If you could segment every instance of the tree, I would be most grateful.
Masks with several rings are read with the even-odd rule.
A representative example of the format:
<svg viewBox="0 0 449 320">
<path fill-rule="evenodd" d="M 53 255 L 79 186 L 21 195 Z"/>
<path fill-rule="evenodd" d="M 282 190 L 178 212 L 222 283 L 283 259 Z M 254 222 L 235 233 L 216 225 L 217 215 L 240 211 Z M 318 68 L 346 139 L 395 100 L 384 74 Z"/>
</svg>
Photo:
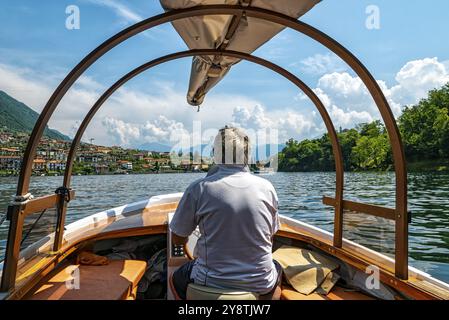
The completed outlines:
<svg viewBox="0 0 449 320">
<path fill-rule="evenodd" d="M 448 160 L 449 154 L 449 83 L 442 88 L 430 91 L 427 98 L 422 100 L 414 106 L 405 107 L 402 114 L 398 120 L 399 127 L 405 148 L 406 157 L 409 162 L 420 160 Z M 392 153 L 388 135 L 384 125 L 381 121 L 377 120 L 370 123 L 364 123 L 357 125 L 355 129 L 340 131 L 338 136 L 344 160 L 344 170 L 387 170 L 392 168 Z M 334 170 L 334 161 L 331 143 L 327 134 L 318 139 L 298 141 L 291 139 L 286 143 L 286 147 L 279 154 L 279 171 L 325 171 Z"/>
<path fill-rule="evenodd" d="M 350 130 L 345 130 L 345 131 L 338 134 L 340 145 L 342 152 L 344 165 L 344 169 L 348 171 L 353 169 L 353 158 L 352 151 L 355 146 L 356 146 L 358 139 L 360 139 L 360 135 L 358 131 L 356 129 L 352 129 Z"/>
<path fill-rule="evenodd" d="M 449 105 L 449 84 L 440 89 L 430 91 L 428 98 L 422 100 L 416 105 L 405 108 L 402 114 L 399 118 L 399 126 L 404 143 L 407 158 L 411 160 L 417 160 L 436 159 L 449 156 L 449 117 L 448 113 Z"/>
</svg>

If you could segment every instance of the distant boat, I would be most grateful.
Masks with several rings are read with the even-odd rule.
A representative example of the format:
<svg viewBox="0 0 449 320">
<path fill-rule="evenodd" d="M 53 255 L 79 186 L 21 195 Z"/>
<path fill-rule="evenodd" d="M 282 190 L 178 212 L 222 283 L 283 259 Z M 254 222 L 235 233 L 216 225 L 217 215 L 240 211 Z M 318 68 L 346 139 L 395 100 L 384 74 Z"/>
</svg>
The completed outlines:
<svg viewBox="0 0 449 320">
<path fill-rule="evenodd" d="M 253 171 L 253 174 L 264 175 L 270 175 L 275 173 L 274 169 L 272 168 L 258 168 Z"/>
</svg>

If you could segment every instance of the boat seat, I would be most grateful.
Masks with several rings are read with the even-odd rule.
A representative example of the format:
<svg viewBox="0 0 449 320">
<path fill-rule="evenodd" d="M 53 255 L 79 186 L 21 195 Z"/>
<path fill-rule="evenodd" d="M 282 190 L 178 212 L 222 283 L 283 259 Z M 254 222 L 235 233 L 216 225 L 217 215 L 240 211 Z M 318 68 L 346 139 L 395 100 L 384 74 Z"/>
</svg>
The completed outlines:
<svg viewBox="0 0 449 320">
<path fill-rule="evenodd" d="M 288 285 L 283 285 L 282 287 L 281 300 L 375 300 L 375 299 L 361 292 L 345 289 L 336 285 L 327 296 L 322 294 L 314 293 L 307 295 L 298 292 Z"/>
<path fill-rule="evenodd" d="M 227 289 L 219 289 L 202 286 L 197 284 L 189 283 L 187 290 L 187 294 L 186 296 L 187 300 L 258 300 L 258 295 L 254 293 L 248 292 L 231 290 Z"/>
<path fill-rule="evenodd" d="M 38 288 L 28 295 L 27 299 L 36 300 L 134 300 L 136 297 L 137 285 L 145 273 L 147 265 L 145 261 L 135 260 L 111 260 L 109 264 L 100 266 L 78 265 L 67 265 L 59 269 L 44 281 L 39 284 Z"/>
</svg>

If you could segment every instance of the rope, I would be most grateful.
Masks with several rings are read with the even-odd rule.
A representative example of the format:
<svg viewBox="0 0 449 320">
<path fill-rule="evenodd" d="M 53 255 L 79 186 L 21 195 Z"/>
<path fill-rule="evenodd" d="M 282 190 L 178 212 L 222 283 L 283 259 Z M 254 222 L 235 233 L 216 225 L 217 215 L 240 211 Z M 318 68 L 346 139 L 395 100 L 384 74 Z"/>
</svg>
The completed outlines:
<svg viewBox="0 0 449 320">
<path fill-rule="evenodd" d="M 24 195 L 16 195 L 12 197 L 12 200 L 11 205 L 14 206 L 19 206 L 27 204 L 27 203 L 33 199 L 34 199 L 34 196 L 30 193 L 28 193 Z"/>
</svg>

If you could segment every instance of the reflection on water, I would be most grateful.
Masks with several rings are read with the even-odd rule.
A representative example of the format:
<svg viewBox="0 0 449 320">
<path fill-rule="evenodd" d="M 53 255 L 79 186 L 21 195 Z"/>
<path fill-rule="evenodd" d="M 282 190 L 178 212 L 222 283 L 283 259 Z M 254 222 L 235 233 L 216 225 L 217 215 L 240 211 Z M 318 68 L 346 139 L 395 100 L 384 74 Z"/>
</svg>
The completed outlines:
<svg viewBox="0 0 449 320">
<path fill-rule="evenodd" d="M 413 213 L 413 221 L 410 227 L 410 264 L 449 283 L 449 174 L 429 173 L 415 173 L 409 175 L 409 208 Z M 106 176 L 73 176 L 73 187 L 76 191 L 76 201 L 70 202 L 67 223 L 108 208 L 147 198 L 154 195 L 177 192 L 181 192 L 193 181 L 205 174 L 186 174 L 136 175 Z M 333 196 L 335 188 L 335 173 L 277 173 L 261 176 L 271 181 L 276 188 L 279 196 L 281 213 L 333 232 L 333 209 L 322 205 L 322 195 Z M 358 214 L 345 213 L 344 237 L 388 255 L 394 254 L 394 223 L 381 218 Z M 393 207 L 395 198 L 393 173 L 347 173 L 345 179 L 345 199 Z M 62 177 L 32 177 L 31 192 L 36 196 L 47 194 L 51 192 L 62 183 Z M 4 212 L 11 196 L 15 190 L 17 178 L 0 178 L 0 211 Z M 3 254 L 7 232 L 7 221 L 0 228 L 0 246 Z M 49 225 L 36 229 L 37 233 L 30 236 L 30 241 L 46 234 Z"/>
</svg>

